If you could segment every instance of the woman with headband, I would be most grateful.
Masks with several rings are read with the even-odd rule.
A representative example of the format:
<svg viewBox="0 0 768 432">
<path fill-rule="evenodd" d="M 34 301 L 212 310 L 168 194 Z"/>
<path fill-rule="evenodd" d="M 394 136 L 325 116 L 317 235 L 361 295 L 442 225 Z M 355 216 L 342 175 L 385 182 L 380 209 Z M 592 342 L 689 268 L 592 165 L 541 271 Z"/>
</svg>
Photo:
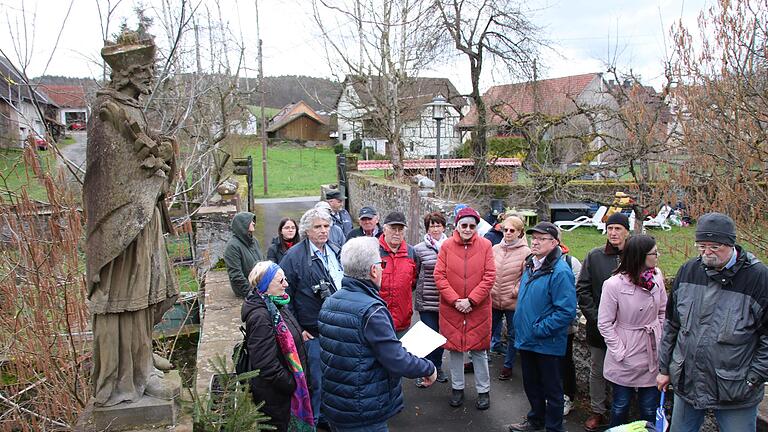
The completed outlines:
<svg viewBox="0 0 768 432">
<path fill-rule="evenodd" d="M 252 289 L 242 307 L 241 318 L 246 323 L 247 347 L 249 355 L 250 370 L 260 370 L 259 375 L 249 381 L 254 403 L 265 401 L 261 411 L 271 418 L 267 424 L 275 426 L 277 431 L 314 431 L 314 424 L 306 373 L 307 358 L 302 339 L 300 326 L 287 307 L 291 297 L 285 292 L 288 284 L 281 268 L 275 262 L 263 261 L 256 264 L 248 277 Z"/>
</svg>

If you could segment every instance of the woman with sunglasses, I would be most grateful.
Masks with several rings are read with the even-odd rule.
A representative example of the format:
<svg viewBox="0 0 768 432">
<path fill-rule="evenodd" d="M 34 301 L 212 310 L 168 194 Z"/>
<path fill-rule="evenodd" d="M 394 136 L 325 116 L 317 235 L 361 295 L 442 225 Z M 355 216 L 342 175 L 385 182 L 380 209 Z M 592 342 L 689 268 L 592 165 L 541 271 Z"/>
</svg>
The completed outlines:
<svg viewBox="0 0 768 432">
<path fill-rule="evenodd" d="M 435 282 L 440 293 L 439 326 L 447 341 L 444 347 L 449 353 L 448 359 L 451 372 L 452 395 L 450 401 L 452 407 L 462 406 L 464 399 L 464 353 L 469 352 L 474 366 L 475 382 L 478 398 L 475 405 L 478 410 L 487 410 L 490 406 L 490 378 L 486 352 L 490 346 L 491 322 L 491 310 L 490 291 L 495 280 L 496 271 L 491 243 L 478 235 L 477 228 L 481 217 L 472 207 L 465 207 L 458 212 L 455 219 L 456 229 L 440 248 L 434 273 Z"/>
<path fill-rule="evenodd" d="M 646 235 L 629 237 L 623 249 L 619 266 L 611 277 L 604 283 L 598 313 L 598 329 L 605 339 L 607 350 L 604 366 L 604 377 L 613 384 L 613 401 L 611 412 L 610 427 L 628 423 L 629 406 L 633 393 L 637 392 L 640 420 L 654 422 L 660 395 L 656 387 L 656 376 L 659 371 L 657 349 L 661 338 L 667 300 L 663 276 L 658 267 L 658 250 L 654 238 Z"/>
<path fill-rule="evenodd" d="M 523 220 L 519 216 L 513 215 L 504 219 L 500 225 L 500 230 L 503 234 L 503 239 L 496 245 L 492 247 L 495 261 L 496 277 L 491 293 L 492 305 L 492 330 L 491 351 L 504 354 L 504 365 L 498 377 L 499 380 L 507 380 L 511 379 L 516 353 L 514 346 L 514 327 L 513 322 L 520 281 L 526 257 L 531 253 L 526 240 Z M 500 336 L 501 330 L 502 318 L 506 319 L 508 339 L 507 346 L 503 347 Z"/>
<path fill-rule="evenodd" d="M 255 265 L 249 276 L 249 282 L 253 288 L 242 307 L 241 318 L 246 324 L 246 336 L 250 370 L 260 370 L 259 375 L 249 381 L 254 404 L 264 401 L 262 412 L 270 417 L 268 424 L 275 426 L 277 431 L 309 431 L 315 429 L 306 373 L 307 357 L 302 338 L 302 331 L 297 321 L 289 311 L 287 306 L 291 299 L 286 290 L 288 284 L 283 271 L 278 265 L 270 261 L 261 261 Z"/>
</svg>

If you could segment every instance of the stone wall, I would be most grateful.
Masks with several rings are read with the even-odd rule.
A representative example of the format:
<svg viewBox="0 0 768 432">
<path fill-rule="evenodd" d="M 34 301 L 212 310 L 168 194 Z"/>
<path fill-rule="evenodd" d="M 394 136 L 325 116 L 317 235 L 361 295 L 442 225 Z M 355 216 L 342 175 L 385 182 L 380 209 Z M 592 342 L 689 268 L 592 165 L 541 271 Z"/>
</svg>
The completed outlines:
<svg viewBox="0 0 768 432">
<path fill-rule="evenodd" d="M 224 250 L 227 242 L 231 236 L 230 228 L 231 220 L 237 212 L 236 205 L 219 206 L 201 207 L 193 217 L 193 222 L 195 229 L 195 255 L 197 259 L 196 265 L 199 273 L 204 273 L 216 266 L 219 260 L 223 258 Z"/>
</svg>

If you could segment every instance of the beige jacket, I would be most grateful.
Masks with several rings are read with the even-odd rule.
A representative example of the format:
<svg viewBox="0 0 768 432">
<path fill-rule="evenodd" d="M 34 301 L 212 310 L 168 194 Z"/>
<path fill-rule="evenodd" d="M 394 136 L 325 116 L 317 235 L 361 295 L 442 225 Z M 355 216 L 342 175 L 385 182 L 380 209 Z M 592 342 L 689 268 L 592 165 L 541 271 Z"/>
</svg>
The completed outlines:
<svg viewBox="0 0 768 432">
<path fill-rule="evenodd" d="M 525 239 L 521 239 L 514 245 L 510 246 L 503 240 L 498 244 L 493 247 L 494 258 L 496 267 L 496 279 L 491 291 L 492 305 L 493 309 L 502 310 L 514 310 L 516 306 L 519 287 L 521 277 L 524 263 L 526 258 L 531 252 Z"/>
</svg>

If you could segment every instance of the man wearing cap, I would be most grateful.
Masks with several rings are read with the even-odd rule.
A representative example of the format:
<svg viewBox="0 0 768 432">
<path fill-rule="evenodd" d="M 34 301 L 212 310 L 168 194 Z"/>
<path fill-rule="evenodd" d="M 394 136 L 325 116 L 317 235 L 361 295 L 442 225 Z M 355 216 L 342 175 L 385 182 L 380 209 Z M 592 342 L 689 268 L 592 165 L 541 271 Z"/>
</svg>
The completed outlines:
<svg viewBox="0 0 768 432">
<path fill-rule="evenodd" d="M 520 285 L 514 321 L 515 333 L 515 346 L 520 354 L 524 389 L 532 409 L 521 423 L 510 425 L 509 431 L 563 431 L 563 417 L 564 395 L 561 377 L 561 363 L 566 352 L 568 327 L 576 315 L 576 296 L 573 273 L 569 265 L 561 258 L 562 254 L 559 244 L 559 232 L 556 226 L 549 222 L 542 222 L 526 231 L 531 237 L 531 255 L 526 259 Z"/>
<path fill-rule="evenodd" d="M 665 390 L 670 383 L 674 386 L 674 407 L 671 424 L 675 432 L 699 431 L 707 410 L 713 410 L 721 431 L 751 431 L 756 429 L 757 408 L 764 395 L 764 384 L 768 375 L 768 267 L 736 243 L 735 223 L 731 218 L 721 213 L 708 213 L 700 218 L 696 226 L 695 245 L 701 255 L 685 263 L 678 272 L 669 296 L 664 331 L 659 348 L 659 374 L 656 381 L 660 390 Z"/>
<path fill-rule="evenodd" d="M 584 429 L 589 432 L 597 431 L 608 425 L 607 382 L 603 375 L 603 365 L 606 352 L 606 344 L 597 327 L 598 308 L 600 303 L 603 284 L 613 273 L 619 264 L 621 253 L 630 234 L 629 217 L 619 212 L 611 215 L 606 222 L 607 241 L 605 245 L 595 248 L 588 253 L 584 259 L 576 286 L 579 307 L 586 319 L 586 338 L 590 353 L 591 360 L 589 382 L 591 414 L 584 423 Z"/>
<path fill-rule="evenodd" d="M 353 228 L 353 224 L 351 216 L 348 211 L 344 207 L 344 200 L 347 198 L 338 190 L 329 190 L 325 196 L 326 200 L 331 208 L 331 215 L 335 225 L 342 229 L 346 241 L 346 237 Z"/>
<path fill-rule="evenodd" d="M 396 211 L 388 214 L 384 220 L 383 234 L 379 238 L 379 249 L 383 264 L 383 270 L 380 294 L 392 316 L 398 337 L 402 335 L 410 326 L 413 313 L 412 300 L 412 292 L 415 288 L 417 279 L 420 269 L 420 260 L 413 248 L 405 242 L 405 238 L 407 226 L 404 214 Z"/>
<path fill-rule="evenodd" d="M 358 219 L 360 227 L 352 230 L 347 236 L 347 241 L 356 237 L 366 236 L 379 238 L 383 230 L 379 224 L 379 216 L 375 208 L 371 206 L 365 206 L 360 209 Z"/>
</svg>

